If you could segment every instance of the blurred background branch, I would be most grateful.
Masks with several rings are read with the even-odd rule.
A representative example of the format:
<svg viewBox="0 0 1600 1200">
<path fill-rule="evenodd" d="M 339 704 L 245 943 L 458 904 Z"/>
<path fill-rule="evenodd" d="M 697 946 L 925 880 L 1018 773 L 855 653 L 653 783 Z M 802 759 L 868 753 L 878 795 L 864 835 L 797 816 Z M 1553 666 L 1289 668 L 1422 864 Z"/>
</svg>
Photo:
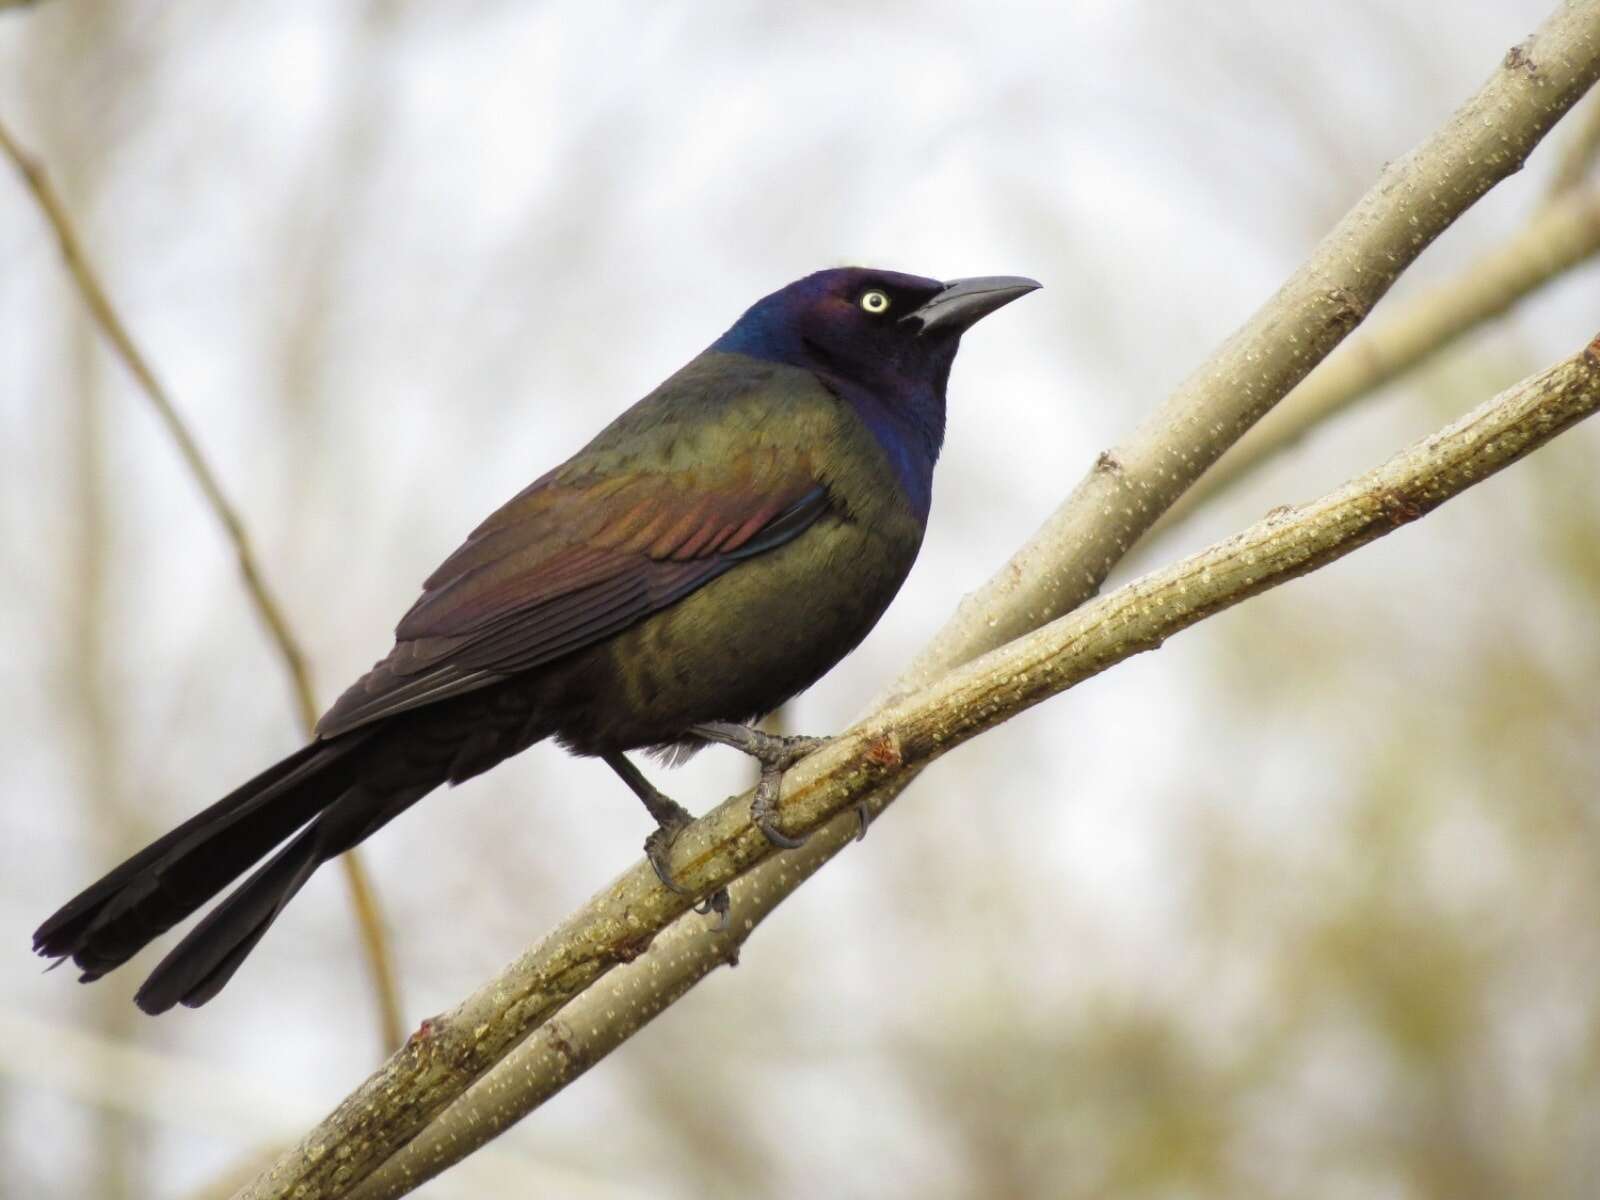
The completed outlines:
<svg viewBox="0 0 1600 1200">
<path fill-rule="evenodd" d="M 1564 193 L 1580 184 L 1593 171 L 1597 156 L 1600 156 L 1600 100 L 1592 99 L 1584 107 L 1565 145 L 1547 186 L 1547 201 L 1557 202 Z"/>
<path fill-rule="evenodd" d="M 319 712 L 312 690 L 305 655 L 267 584 L 241 516 L 224 493 L 219 480 L 159 378 L 123 323 L 91 264 L 65 208 L 42 165 L 22 149 L 4 123 L 0 121 L 0 149 L 13 164 L 54 233 L 66 267 L 94 321 L 108 339 L 149 400 L 233 548 L 245 589 L 288 673 L 303 737 L 312 737 Z M 353 851 L 340 857 L 376 995 L 381 1038 L 387 1050 L 399 1045 L 404 1036 L 404 1026 L 383 920 L 374 891 L 358 854 Z"/>
</svg>

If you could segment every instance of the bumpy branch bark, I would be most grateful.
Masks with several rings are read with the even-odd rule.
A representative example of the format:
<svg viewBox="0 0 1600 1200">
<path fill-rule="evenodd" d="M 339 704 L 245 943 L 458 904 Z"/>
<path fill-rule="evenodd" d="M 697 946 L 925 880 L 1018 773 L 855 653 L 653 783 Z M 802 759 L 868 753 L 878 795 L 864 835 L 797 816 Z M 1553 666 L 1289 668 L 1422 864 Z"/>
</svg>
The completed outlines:
<svg viewBox="0 0 1600 1200">
<path fill-rule="evenodd" d="M 67 270 L 94 320 L 147 397 L 232 546 L 245 588 L 288 674 L 302 733 L 309 738 L 316 724 L 318 712 L 303 651 L 267 583 L 242 518 L 224 492 L 219 479 L 158 376 L 115 309 L 83 247 L 65 207 L 42 167 L 22 149 L 0 122 L 0 151 L 12 162 L 55 235 Z M 361 861 L 353 851 L 341 858 L 378 999 L 381 1027 L 386 1048 L 400 1044 L 404 1030 L 381 914 Z"/>
<path fill-rule="evenodd" d="M 1158 522 L 1158 530 L 1174 525 L 1305 436 L 1311 430 L 1503 313 L 1535 291 L 1600 253 L 1600 183 L 1573 185 L 1556 196 L 1521 229 L 1449 281 L 1414 298 L 1352 338 L 1306 377 L 1282 402 L 1237 442 Z"/>
</svg>

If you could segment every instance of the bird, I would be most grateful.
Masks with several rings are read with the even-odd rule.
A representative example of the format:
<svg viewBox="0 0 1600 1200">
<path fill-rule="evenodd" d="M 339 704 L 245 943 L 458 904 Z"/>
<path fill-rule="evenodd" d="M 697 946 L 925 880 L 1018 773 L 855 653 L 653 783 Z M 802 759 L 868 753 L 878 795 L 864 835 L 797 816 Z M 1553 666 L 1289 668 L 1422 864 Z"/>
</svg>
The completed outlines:
<svg viewBox="0 0 1600 1200">
<path fill-rule="evenodd" d="M 481 523 L 429 577 L 396 628 L 394 647 L 323 714 L 310 742 L 147 846 L 70 900 L 35 931 L 34 952 L 79 967 L 83 983 L 103 977 L 255 868 L 157 964 L 134 998 L 151 1015 L 214 999 L 316 867 L 354 847 L 440 785 L 462 783 L 546 738 L 611 766 L 657 823 L 644 848 L 664 885 L 681 891 L 666 865 L 673 837 L 692 819 L 625 755 L 641 749 L 671 763 L 715 742 L 744 750 L 762 765 L 751 817 L 776 847 L 799 845 L 774 824 L 780 775 L 821 740 L 763 733 L 753 723 L 815 682 L 861 642 L 895 597 L 917 557 L 930 515 L 933 472 L 945 437 L 947 381 L 962 336 L 976 321 L 1041 286 L 1021 276 L 938 279 L 858 266 L 816 271 L 756 301 L 709 347 Z"/>
</svg>

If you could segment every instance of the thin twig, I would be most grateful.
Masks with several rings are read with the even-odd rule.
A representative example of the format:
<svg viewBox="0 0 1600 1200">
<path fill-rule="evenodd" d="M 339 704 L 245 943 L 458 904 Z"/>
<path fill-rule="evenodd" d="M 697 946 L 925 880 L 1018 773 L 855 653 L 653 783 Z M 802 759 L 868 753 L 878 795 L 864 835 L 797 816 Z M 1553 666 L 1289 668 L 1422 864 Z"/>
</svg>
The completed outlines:
<svg viewBox="0 0 1600 1200">
<path fill-rule="evenodd" d="M 15 166 L 56 237 L 64 261 L 90 313 L 147 396 L 232 545 L 247 592 L 288 673 L 303 735 L 312 736 L 318 715 L 305 656 L 266 583 L 242 519 L 224 493 L 218 479 L 170 397 L 113 306 L 85 252 L 65 208 L 42 166 L 23 150 L 0 121 L 0 148 Z M 378 903 L 359 859 L 351 852 L 341 858 L 378 1000 L 382 1034 L 387 1048 L 399 1045 L 405 1032 Z"/>
<path fill-rule="evenodd" d="M 364 857 L 353 847 L 339 858 L 363 947 L 370 981 L 378 1003 L 379 1029 L 386 1051 L 401 1044 L 405 1035 L 405 1023 L 381 906 L 366 869 Z"/>
<path fill-rule="evenodd" d="M 877 712 L 796 766 L 785 779 L 779 814 L 785 832 L 806 833 L 841 815 L 851 820 L 855 804 L 996 725 L 1231 606 L 1316 569 L 1421 517 L 1600 409 L 1599 335 L 1586 349 L 1514 387 L 1366 474 L 1313 503 L 1277 511 L 1248 529 L 1160 571 L 1153 572 L 945 676 L 932 685 Z M 341 1198 L 439 1110 L 456 1088 L 497 1061 L 506 1049 L 617 965 L 638 957 L 690 901 L 663 888 L 650 865 L 640 860 L 534 949 L 452 1012 L 431 1020 L 385 1065 L 273 1169 L 240 1194 L 240 1200 Z M 670 864 L 677 879 L 699 895 L 725 886 L 776 852 L 750 820 L 750 793 L 730 798 L 684 832 Z M 546 1028 L 539 1044 L 564 1059 L 562 1076 L 578 1073 L 599 1047 L 566 1015 Z M 639 998 L 610 985 L 603 989 L 612 1008 L 631 1010 Z M 660 1010 L 647 996 L 633 1029 Z M 721 936 L 724 956 L 737 944 L 738 934 Z"/>
</svg>

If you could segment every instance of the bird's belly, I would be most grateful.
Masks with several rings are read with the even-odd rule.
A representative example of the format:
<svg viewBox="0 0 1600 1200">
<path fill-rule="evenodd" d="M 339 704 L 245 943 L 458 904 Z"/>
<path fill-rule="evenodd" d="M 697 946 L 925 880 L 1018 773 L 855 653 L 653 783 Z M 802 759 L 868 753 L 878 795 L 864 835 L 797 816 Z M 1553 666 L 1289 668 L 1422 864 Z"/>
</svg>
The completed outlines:
<svg viewBox="0 0 1600 1200">
<path fill-rule="evenodd" d="M 712 720 L 748 720 L 772 710 L 819 678 L 862 640 L 888 606 L 910 569 L 921 539 L 889 536 L 847 521 L 824 519 L 792 543 L 742 563 L 675 604 L 562 665 L 559 738 L 580 754 L 673 743 L 693 723 Z"/>
</svg>

